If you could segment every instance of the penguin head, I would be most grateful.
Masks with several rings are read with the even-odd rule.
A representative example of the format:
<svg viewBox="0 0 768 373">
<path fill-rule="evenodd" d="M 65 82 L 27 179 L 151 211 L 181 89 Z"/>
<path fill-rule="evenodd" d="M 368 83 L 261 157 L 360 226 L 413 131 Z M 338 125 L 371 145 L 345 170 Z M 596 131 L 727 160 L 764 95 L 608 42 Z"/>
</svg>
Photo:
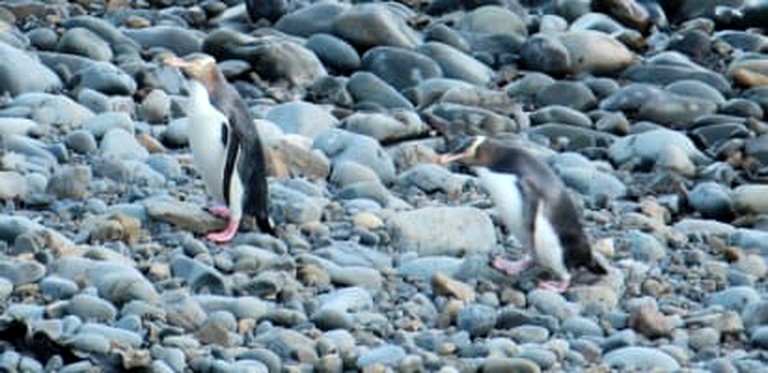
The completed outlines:
<svg viewBox="0 0 768 373">
<path fill-rule="evenodd" d="M 184 74 L 193 79 L 197 79 L 203 81 L 207 81 L 210 76 L 217 70 L 216 60 L 212 56 L 202 53 L 194 53 L 182 58 L 172 56 L 165 58 L 163 62 L 168 65 L 180 68 Z"/>
<path fill-rule="evenodd" d="M 483 145 L 486 144 L 488 139 L 484 136 L 473 136 L 461 140 L 450 152 L 441 155 L 438 159 L 438 163 L 443 165 L 458 161 L 468 166 L 477 165 L 481 165 L 488 161 Z"/>
</svg>

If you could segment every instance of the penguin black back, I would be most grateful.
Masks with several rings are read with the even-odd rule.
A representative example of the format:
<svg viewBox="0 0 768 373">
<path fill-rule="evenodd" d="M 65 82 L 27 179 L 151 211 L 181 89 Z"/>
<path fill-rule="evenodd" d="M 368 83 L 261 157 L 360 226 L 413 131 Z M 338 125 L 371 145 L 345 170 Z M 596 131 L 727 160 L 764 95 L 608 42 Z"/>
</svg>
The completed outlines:
<svg viewBox="0 0 768 373">
<path fill-rule="evenodd" d="M 577 209 L 563 182 L 548 165 L 524 149 L 495 140 L 480 136 L 469 138 L 459 143 L 452 154 L 443 159 L 441 163 L 460 159 L 464 165 L 485 167 L 493 172 L 517 175 L 521 189 L 528 199 L 543 203 L 544 213 L 555 231 L 564 249 L 564 263 L 569 269 L 584 268 L 596 274 L 607 274 L 606 269 L 595 260 L 588 237 L 587 237 Z M 533 231 L 537 227 L 530 227 Z"/>
<path fill-rule="evenodd" d="M 167 63 L 182 68 L 187 75 L 201 83 L 207 92 L 210 104 L 227 119 L 222 126 L 221 139 L 209 139 L 213 141 L 221 141 L 226 150 L 221 185 L 225 204 L 229 205 L 232 198 L 242 198 L 242 212 L 246 215 L 254 217 L 262 232 L 274 234 L 274 228 L 268 215 L 268 187 L 266 177 L 268 159 L 247 106 L 235 88 L 228 83 L 211 56 L 198 53 L 188 56 L 183 60 L 173 57 L 167 59 Z M 242 185 L 242 196 L 231 196 L 231 188 L 236 172 Z"/>
<path fill-rule="evenodd" d="M 227 150 L 223 182 L 226 203 L 230 200 L 229 192 L 233 173 L 238 172 L 243 183 L 249 186 L 245 190 L 243 207 L 244 213 L 255 218 L 260 230 L 265 233 L 274 234 L 274 228 L 268 216 L 268 190 L 266 177 L 268 160 L 258 133 L 248 109 L 242 98 L 230 84 L 217 84 L 210 94 L 214 105 L 228 118 L 231 128 Z"/>
</svg>

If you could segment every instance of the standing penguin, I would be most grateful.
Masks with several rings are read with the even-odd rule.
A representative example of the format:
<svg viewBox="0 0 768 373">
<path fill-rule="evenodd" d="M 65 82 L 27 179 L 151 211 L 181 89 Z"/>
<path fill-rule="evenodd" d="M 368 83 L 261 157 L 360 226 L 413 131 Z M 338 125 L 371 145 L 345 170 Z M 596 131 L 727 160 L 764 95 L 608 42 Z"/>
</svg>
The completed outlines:
<svg viewBox="0 0 768 373">
<path fill-rule="evenodd" d="M 453 152 L 440 156 L 439 163 L 445 164 L 455 161 L 460 161 L 471 168 L 481 181 L 481 185 L 488 191 L 508 231 L 518 239 L 525 249 L 531 250 L 532 255 L 516 262 L 498 257 L 494 259 L 493 266 L 511 275 L 516 274 L 534 265 L 546 270 L 554 276 L 554 280 L 540 282 L 540 287 L 560 292 L 566 291 L 571 276 L 569 270 L 584 268 L 598 275 L 607 274 L 606 269 L 596 262 L 576 208 L 563 183 L 547 165 L 525 150 L 477 135 L 461 142 Z"/>
<path fill-rule="evenodd" d="M 208 192 L 216 202 L 224 205 L 210 208 L 211 213 L 229 221 L 224 231 L 207 234 L 208 239 L 215 242 L 227 242 L 233 238 L 244 215 L 254 217 L 258 226 L 262 232 L 274 234 L 274 227 L 268 213 L 268 199 L 266 159 L 258 133 L 247 107 L 238 92 L 228 83 L 218 67 L 214 58 L 205 54 L 195 53 L 183 59 L 172 57 L 165 59 L 166 64 L 180 68 L 190 79 L 189 83 L 190 105 L 188 134 L 195 165 L 201 174 Z"/>
</svg>

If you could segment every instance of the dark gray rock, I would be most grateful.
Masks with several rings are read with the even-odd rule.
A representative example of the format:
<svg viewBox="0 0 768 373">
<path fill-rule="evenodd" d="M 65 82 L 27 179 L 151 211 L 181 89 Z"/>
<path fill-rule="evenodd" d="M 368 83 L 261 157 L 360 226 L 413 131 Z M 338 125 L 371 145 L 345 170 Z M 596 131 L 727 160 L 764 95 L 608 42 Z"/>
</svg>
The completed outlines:
<svg viewBox="0 0 768 373">
<path fill-rule="evenodd" d="M 360 67 L 361 61 L 360 57 L 356 50 L 349 44 L 345 41 L 333 35 L 319 33 L 311 36 L 307 41 L 305 45 L 308 49 L 315 53 L 320 60 L 331 70 L 341 73 L 348 73 L 356 70 Z"/>
<path fill-rule="evenodd" d="M 361 68 L 371 72 L 379 77 L 398 90 L 402 90 L 413 86 L 424 80 L 432 78 L 441 77 L 443 74 L 439 65 L 432 59 L 409 49 L 385 46 L 380 46 L 369 49 L 362 57 Z"/>
<path fill-rule="evenodd" d="M 332 30 L 334 34 L 347 41 L 358 49 L 363 50 L 378 46 L 389 46 L 405 48 L 413 48 L 421 43 L 420 35 L 407 24 L 405 18 L 398 14 L 385 4 L 357 4 L 336 17 L 333 23 Z M 361 29 L 369 30 L 369 32 L 360 32 Z"/>
<path fill-rule="evenodd" d="M 359 71 L 354 73 L 347 82 L 347 89 L 357 104 L 372 104 L 383 108 L 390 109 L 399 108 L 413 110 L 413 105 L 393 87 L 377 76 L 372 73 Z"/>
</svg>

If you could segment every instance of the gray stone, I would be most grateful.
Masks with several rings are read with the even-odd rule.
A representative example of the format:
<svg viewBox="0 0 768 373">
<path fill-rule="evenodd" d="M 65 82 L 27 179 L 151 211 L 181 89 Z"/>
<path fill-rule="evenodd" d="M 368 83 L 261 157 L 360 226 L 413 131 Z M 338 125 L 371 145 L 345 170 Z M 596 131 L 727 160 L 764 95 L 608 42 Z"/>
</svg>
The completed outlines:
<svg viewBox="0 0 768 373">
<path fill-rule="evenodd" d="M 204 34 L 195 30 L 191 30 L 186 27 L 181 27 L 162 25 L 158 25 L 139 29 L 133 29 L 127 28 L 122 31 L 124 35 L 134 40 L 144 48 L 150 48 L 161 47 L 170 50 L 176 55 L 183 56 L 192 53 L 201 51 Z"/>
<path fill-rule="evenodd" d="M 337 186 L 342 187 L 360 182 L 371 182 L 380 183 L 379 176 L 374 171 L 362 164 L 354 161 L 341 161 L 335 162 L 330 177 L 330 181 Z"/>
<path fill-rule="evenodd" d="M 448 78 L 456 79 L 478 85 L 483 86 L 489 83 L 493 78 L 495 74 L 491 68 L 469 55 L 449 45 L 436 42 L 427 42 L 418 48 L 418 51 L 432 58 L 440 67 L 442 71 L 442 75 Z"/>
<path fill-rule="evenodd" d="M 0 171 L 0 200 L 11 200 L 23 198 L 27 195 L 29 187 L 27 181 L 24 176 L 17 172 L 13 171 Z"/>
<path fill-rule="evenodd" d="M 37 282 L 45 276 L 46 272 L 46 267 L 36 262 L 3 261 L 4 262 L 0 262 L 0 277 L 4 278 L 12 282 L 15 286 L 33 283 Z"/>
<path fill-rule="evenodd" d="M 352 74 L 347 83 L 347 89 L 355 101 L 359 104 L 367 103 L 377 105 L 383 108 L 389 109 L 393 109 L 397 108 L 413 110 L 414 106 L 393 87 L 377 76 L 372 73 L 365 71 L 359 71 Z"/>
<path fill-rule="evenodd" d="M 345 73 L 357 70 L 360 66 L 361 62 L 360 56 L 354 48 L 344 40 L 329 34 L 318 33 L 312 35 L 307 41 L 305 45 L 309 50 L 313 51 L 324 64 L 332 70 L 339 72 Z"/>
<path fill-rule="evenodd" d="M 528 294 L 528 305 L 545 315 L 550 315 L 555 317 L 562 321 L 571 317 L 578 313 L 578 309 L 575 304 L 568 302 L 564 297 L 557 293 L 539 289 L 535 289 Z"/>
<path fill-rule="evenodd" d="M 29 112 L 28 117 L 39 124 L 47 124 L 66 130 L 79 127 L 94 115 L 90 110 L 67 97 L 63 95 L 56 95 L 44 93 L 31 92 L 22 94 L 14 98 L 11 104 L 12 107 L 23 108 Z M 0 42 L 0 49 L 2 45 Z"/>
<path fill-rule="evenodd" d="M 137 89 L 137 84 L 133 77 L 114 65 L 104 62 L 95 62 L 76 72 L 73 78 L 73 84 L 79 89 L 83 89 L 88 88 L 109 95 L 133 95 Z"/>
<path fill-rule="evenodd" d="M 515 341 L 519 343 L 544 343 L 550 336 L 549 331 L 545 328 L 540 326 L 530 325 L 524 325 L 516 327 L 509 330 L 509 336 Z"/>
<path fill-rule="evenodd" d="M 516 357 L 528 360 L 533 361 L 544 370 L 550 370 L 557 362 L 558 358 L 554 351 L 537 345 L 526 345 Z"/>
<path fill-rule="evenodd" d="M 138 348 L 143 344 L 143 339 L 141 335 L 132 331 L 97 323 L 84 323 L 78 330 L 78 335 L 84 334 L 99 335 L 104 337 L 109 341 L 110 345 L 114 345 L 134 348 Z"/>
<path fill-rule="evenodd" d="M 680 365 L 677 361 L 667 354 L 658 349 L 645 347 L 624 347 L 612 351 L 608 353 L 603 357 L 602 362 L 614 368 L 628 370 L 636 369 L 645 370 L 654 370 L 658 369 L 666 371 L 672 371 L 680 369 Z"/>
<path fill-rule="evenodd" d="M 345 11 L 350 8 L 350 4 L 342 3 L 311 3 L 287 14 L 280 18 L 275 24 L 275 28 L 286 33 L 303 37 L 310 37 L 317 34 L 331 32 L 333 24 L 337 17 Z"/>
<path fill-rule="evenodd" d="M 321 309 L 326 310 L 335 310 L 345 312 L 355 312 L 369 310 L 374 307 L 374 302 L 370 291 L 361 287 L 347 287 L 325 294 L 320 297 L 321 305 Z"/>
<path fill-rule="evenodd" d="M 489 357 L 484 361 L 482 368 L 482 372 L 495 373 L 511 372 L 526 373 L 541 373 L 541 368 L 534 362 L 527 359 L 516 357 L 512 358 L 504 357 Z"/>
<path fill-rule="evenodd" d="M 336 197 L 347 200 L 369 199 L 377 202 L 381 206 L 388 206 L 392 200 L 392 197 L 387 189 L 382 183 L 375 181 L 363 181 L 346 185 L 336 193 Z"/>
<path fill-rule="evenodd" d="M 13 47 L 5 43 L 0 43 L 0 86 L 2 90 L 16 96 L 26 92 L 42 92 L 55 90 L 62 88 L 62 83 L 58 76 L 44 65 L 23 51 Z"/>
<path fill-rule="evenodd" d="M 77 316 L 84 321 L 91 321 L 109 323 L 114 322 L 117 314 L 117 310 L 114 305 L 100 298 L 85 294 L 73 296 L 67 304 L 67 312 L 68 314 Z"/>
<path fill-rule="evenodd" d="M 632 257 L 636 260 L 648 263 L 655 263 L 667 256 L 667 250 L 663 245 L 655 236 L 636 230 L 631 230 L 625 235 L 625 239 Z"/>
<path fill-rule="evenodd" d="M 87 333 L 79 332 L 68 341 L 68 343 L 72 349 L 88 353 L 104 354 L 108 352 L 111 346 L 110 340 L 106 337 L 100 334 L 92 333 Z"/>
<path fill-rule="evenodd" d="M 38 128 L 38 124 L 35 122 L 26 118 L 0 117 L 0 136 L 5 135 L 25 135 L 29 134 Z"/>
<path fill-rule="evenodd" d="M 367 51 L 362 57 L 361 68 L 374 74 L 399 91 L 416 85 L 422 81 L 427 79 L 441 77 L 443 74 L 439 65 L 432 59 L 409 49 L 386 46 L 377 46 Z M 409 68 L 402 68 L 407 65 Z"/>
<path fill-rule="evenodd" d="M 171 108 L 171 101 L 168 95 L 165 91 L 158 89 L 154 89 L 148 93 L 138 107 L 138 112 L 139 118 L 151 123 L 162 123 L 169 117 Z"/>
<path fill-rule="evenodd" d="M 291 223 L 299 224 L 316 221 L 320 220 L 324 203 L 323 198 L 313 197 L 294 189 L 279 183 L 271 183 L 269 188 L 270 204 L 270 209 L 272 218 L 278 221 L 283 221 Z"/>
<path fill-rule="evenodd" d="M 161 360 L 166 364 L 171 371 L 184 371 L 187 366 L 186 357 L 182 349 L 171 347 L 164 347 L 157 345 L 151 346 L 150 352 L 153 358 Z"/>
<path fill-rule="evenodd" d="M 161 139 L 165 144 L 174 148 L 179 148 L 188 146 L 188 118 L 186 117 L 171 120 L 163 133 L 162 132 Z"/>
<path fill-rule="evenodd" d="M 56 49 L 58 52 L 69 53 L 79 55 L 98 61 L 110 61 L 113 57 L 112 51 L 108 43 L 102 39 L 96 34 L 85 28 L 76 27 L 67 30 L 59 40 Z"/>
<path fill-rule="evenodd" d="M 98 149 L 98 145 L 95 138 L 90 131 L 83 130 L 77 130 L 69 133 L 65 138 L 65 144 L 73 151 L 80 154 L 94 154 Z"/>
<path fill-rule="evenodd" d="M 475 304 L 470 304 L 459 311 L 456 321 L 457 327 L 461 330 L 467 331 L 472 337 L 485 336 L 496 326 L 497 317 L 496 310 L 490 306 Z"/>
<path fill-rule="evenodd" d="M 401 347 L 396 345 L 386 344 L 364 352 L 360 355 L 356 362 L 357 368 L 362 369 L 375 365 L 380 365 L 394 367 L 398 366 L 399 362 L 406 357 L 406 351 Z"/>
<path fill-rule="evenodd" d="M 313 139 L 328 130 L 338 125 L 338 120 L 326 109 L 314 104 L 302 101 L 294 101 L 275 106 L 266 113 L 266 118 L 276 124 L 282 129 L 284 133 L 297 134 Z"/>
<path fill-rule="evenodd" d="M 463 260 L 458 258 L 446 256 L 429 256 L 431 257 L 417 258 L 400 264 L 397 268 L 398 274 L 407 278 L 419 278 L 424 280 L 428 280 L 432 278 L 434 274 L 439 272 L 452 277 L 460 268 Z"/>
<path fill-rule="evenodd" d="M 760 301 L 761 298 L 759 293 L 751 286 L 736 286 L 725 289 L 713 294 L 708 298 L 706 303 L 709 305 L 719 305 L 729 310 L 740 311 L 750 304 Z"/>
<path fill-rule="evenodd" d="M 326 70 L 319 59 L 312 51 L 288 38 L 275 36 L 267 36 L 258 38 L 229 29 L 220 28 L 209 33 L 203 43 L 203 51 L 221 60 L 232 59 L 238 59 L 248 61 L 256 73 L 264 79 L 271 81 L 284 81 L 296 87 L 305 87 L 327 74 Z"/>
<path fill-rule="evenodd" d="M 79 166 L 65 166 L 56 171 L 50 180 L 47 188 L 47 192 L 52 194 L 59 198 L 63 198 L 82 199 L 86 197 L 88 193 L 88 187 L 91 180 L 91 169 L 87 166 L 77 165 Z"/>
<path fill-rule="evenodd" d="M 414 186 L 428 193 L 440 191 L 450 195 L 458 195 L 465 184 L 466 180 L 452 173 L 445 168 L 434 164 L 419 164 L 414 167 L 400 174 L 397 179 L 397 184 L 403 186 Z"/>
<path fill-rule="evenodd" d="M 710 234 L 720 236 L 730 236 L 736 232 L 736 228 L 731 225 L 713 220 L 689 218 L 684 218 L 673 225 L 673 229 L 685 235 L 693 235 Z"/>
<path fill-rule="evenodd" d="M 563 322 L 562 327 L 563 331 L 577 337 L 589 336 L 602 337 L 604 333 L 603 329 L 594 321 L 585 317 L 575 316 L 567 319 Z"/>
<path fill-rule="evenodd" d="M 619 164 L 623 164 L 631 161 L 638 165 L 648 167 L 654 165 L 666 148 L 671 147 L 675 147 L 682 151 L 694 164 L 704 164 L 709 162 L 708 157 L 696 148 L 692 141 L 682 133 L 675 131 L 664 129 L 657 129 L 636 134 L 630 135 L 617 139 L 610 147 L 608 153 L 613 162 Z"/>
<path fill-rule="evenodd" d="M 159 296 L 157 292 L 150 282 L 139 272 L 134 268 L 124 264 L 105 262 L 101 262 L 86 270 L 89 281 L 96 287 L 101 297 L 117 305 L 133 300 L 144 300 L 151 303 L 159 301 Z"/>
<path fill-rule="evenodd" d="M 587 128 L 593 127 L 592 120 L 585 114 L 577 110 L 567 106 L 559 105 L 549 105 L 531 113 L 530 118 L 532 124 L 542 124 L 554 122 L 557 123 L 569 124 Z"/>
<path fill-rule="evenodd" d="M 302 361 L 315 362 L 318 358 L 315 346 L 315 341 L 304 335 L 296 331 L 275 327 L 257 336 L 254 340 L 258 343 L 274 352 L 284 360 L 293 359 L 299 357 Z"/>
<path fill-rule="evenodd" d="M 170 267 L 174 277 L 183 278 L 188 283 L 191 290 L 196 293 L 208 293 L 212 294 L 225 295 L 230 293 L 229 283 L 225 279 L 223 275 L 213 267 L 202 263 L 180 254 L 174 256 L 170 263 Z"/>
<path fill-rule="evenodd" d="M 197 303 L 208 313 L 219 311 L 226 311 L 231 313 L 240 320 L 246 318 L 259 320 L 265 316 L 269 311 L 270 304 L 268 302 L 252 296 L 242 296 L 236 297 L 211 294 L 209 295 L 198 295 L 194 297 Z"/>
<path fill-rule="evenodd" d="M 204 322 L 208 314 L 197 301 L 185 291 L 175 291 L 166 291 L 162 297 L 162 306 L 166 313 L 168 322 L 173 325 L 180 327 L 189 332 L 197 330 Z M 164 343 L 170 347 L 181 347 L 179 348 L 197 347 L 200 343 L 196 338 L 189 341 L 178 340 L 179 343 Z"/>
<path fill-rule="evenodd" d="M 765 199 L 768 194 L 768 185 L 750 184 L 748 185 L 742 185 L 736 188 L 732 192 L 732 197 L 734 208 L 741 213 L 754 213 L 763 214 L 768 212 L 768 204 Z"/>
<path fill-rule="evenodd" d="M 733 203 L 731 197 L 731 190 L 722 184 L 714 182 L 703 182 L 696 185 L 688 195 L 688 201 L 693 208 L 705 218 L 710 218 L 720 220 L 729 220 L 733 215 Z"/>
<path fill-rule="evenodd" d="M 389 183 L 394 180 L 395 174 L 394 164 L 390 156 L 381 146 L 378 142 L 367 136 L 353 133 L 345 130 L 333 129 L 322 134 L 316 138 L 313 144 L 313 148 L 322 150 L 328 157 L 332 159 L 334 164 L 344 161 L 353 161 L 365 165 L 374 171 L 384 183 Z"/>
<path fill-rule="evenodd" d="M 412 250 L 423 256 L 445 255 L 462 256 L 466 254 L 487 252 L 495 246 L 496 240 L 494 227 L 489 217 L 478 209 L 467 207 L 429 207 L 416 210 L 400 212 L 391 217 L 386 223 L 393 240 L 393 246 L 402 251 L 408 251 Z"/>
<path fill-rule="evenodd" d="M 589 88 L 583 82 L 558 81 L 539 90 L 536 95 L 536 102 L 540 107 L 544 107 L 554 105 L 564 106 L 575 110 L 586 111 L 594 108 L 597 104 L 597 99 Z"/>
<path fill-rule="evenodd" d="M 398 14 L 385 4 L 357 4 L 335 18 L 332 28 L 334 34 L 347 41 L 358 49 L 363 50 L 377 46 L 391 46 L 405 48 L 414 48 L 421 42 L 419 34 L 408 26 L 405 17 Z M 370 30 L 370 32 L 360 32 L 361 29 Z"/>
<path fill-rule="evenodd" d="M 4 302 L 8 300 L 8 298 L 12 293 L 14 289 L 14 286 L 12 282 L 8 280 L 3 278 L 4 279 L 0 279 L 0 301 Z"/>
<path fill-rule="evenodd" d="M 114 128 L 106 132 L 100 144 L 100 150 L 101 154 L 107 157 L 113 157 L 117 159 L 140 160 L 146 160 L 149 156 L 148 150 L 141 145 L 131 133 L 119 128 Z"/>
<path fill-rule="evenodd" d="M 107 158 L 98 158 L 94 161 L 93 168 L 94 174 L 99 177 L 107 177 L 119 183 L 127 184 L 144 187 L 163 187 L 166 181 L 164 176 L 150 167 L 150 166 L 143 162 L 134 160 L 126 160 L 122 161 L 114 157 Z"/>
<path fill-rule="evenodd" d="M 44 299 L 56 301 L 57 300 L 69 299 L 79 292 L 79 287 L 74 281 L 60 277 L 51 275 L 43 278 L 39 283 L 40 287 L 40 291 Z"/>
<path fill-rule="evenodd" d="M 396 110 L 390 115 L 378 113 L 355 113 L 345 118 L 343 122 L 343 128 L 353 132 L 369 136 L 381 142 L 386 142 L 406 138 L 427 132 L 428 128 L 426 124 L 420 119 L 416 113 L 404 110 Z"/>
</svg>

